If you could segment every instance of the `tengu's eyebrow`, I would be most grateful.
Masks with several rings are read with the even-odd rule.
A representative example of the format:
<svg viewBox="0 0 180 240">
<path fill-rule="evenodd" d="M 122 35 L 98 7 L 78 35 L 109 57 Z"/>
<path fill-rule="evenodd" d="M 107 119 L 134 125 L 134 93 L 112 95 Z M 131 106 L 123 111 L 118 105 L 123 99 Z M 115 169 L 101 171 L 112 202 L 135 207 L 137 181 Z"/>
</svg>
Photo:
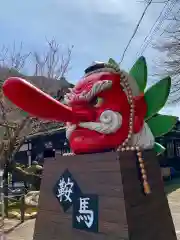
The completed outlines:
<svg viewBox="0 0 180 240">
<path fill-rule="evenodd" d="M 98 94 L 103 91 L 112 87 L 112 81 L 110 80 L 102 80 L 104 81 L 99 81 L 93 84 L 92 88 L 87 92 L 83 91 L 79 94 L 75 94 L 72 90 L 72 92 L 65 95 L 65 101 L 68 105 L 69 104 L 72 102 L 81 100 L 82 101 L 88 101 L 88 102 Z"/>
</svg>

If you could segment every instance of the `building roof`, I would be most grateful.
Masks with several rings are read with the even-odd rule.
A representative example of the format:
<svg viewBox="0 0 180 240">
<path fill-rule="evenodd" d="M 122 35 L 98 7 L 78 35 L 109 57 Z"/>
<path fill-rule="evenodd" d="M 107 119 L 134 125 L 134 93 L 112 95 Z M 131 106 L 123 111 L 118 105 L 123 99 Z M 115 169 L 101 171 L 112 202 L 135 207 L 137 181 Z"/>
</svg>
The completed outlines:
<svg viewBox="0 0 180 240">
<path fill-rule="evenodd" d="M 32 134 L 26 137 L 25 141 L 28 140 L 30 140 L 39 136 L 43 136 L 52 135 L 55 133 L 59 133 L 65 131 L 66 129 L 67 128 L 63 126 L 63 127 L 58 128 L 42 132 L 38 132 L 34 134 Z"/>
</svg>

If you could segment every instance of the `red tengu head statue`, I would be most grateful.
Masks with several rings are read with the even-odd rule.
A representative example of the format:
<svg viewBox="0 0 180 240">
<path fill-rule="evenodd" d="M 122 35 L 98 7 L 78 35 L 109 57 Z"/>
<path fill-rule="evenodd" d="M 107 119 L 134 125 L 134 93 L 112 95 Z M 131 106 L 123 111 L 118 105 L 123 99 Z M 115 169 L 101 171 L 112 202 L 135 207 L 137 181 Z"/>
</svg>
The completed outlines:
<svg viewBox="0 0 180 240">
<path fill-rule="evenodd" d="M 125 73 L 105 63 L 96 63 L 85 70 L 85 75 L 75 86 L 69 93 L 65 95 L 65 105 L 52 98 L 24 80 L 17 78 L 11 78 L 6 81 L 3 87 L 4 93 L 10 100 L 25 111 L 35 116 L 45 119 L 49 119 L 57 121 L 66 122 L 67 130 L 67 135 L 72 151 L 77 154 L 97 152 L 109 149 L 115 149 L 121 144 L 127 140 L 130 134 L 139 132 L 143 126 L 145 113 L 146 113 L 146 105 L 143 97 L 131 78 Z M 132 115 L 131 105 L 133 105 L 134 112 L 133 119 L 131 119 Z M 129 93 L 133 93 L 133 98 L 129 98 Z M 127 79 L 127 84 L 123 79 L 125 78 Z M 129 85 L 131 89 L 128 88 Z M 130 124 L 132 125 L 130 129 Z"/>
<path fill-rule="evenodd" d="M 69 139 L 71 147 L 74 151 L 79 153 L 88 152 L 101 151 L 107 149 L 115 149 L 119 144 L 125 140 L 128 134 L 128 130 L 130 111 L 130 106 L 126 94 L 120 86 L 120 75 L 112 69 L 105 68 L 104 64 L 97 64 L 87 69 L 85 75 L 73 89 L 70 93 L 65 96 L 65 100 L 68 105 L 72 107 L 72 111 L 76 112 L 86 117 L 80 122 L 76 123 L 67 123 L 67 138 Z"/>
</svg>

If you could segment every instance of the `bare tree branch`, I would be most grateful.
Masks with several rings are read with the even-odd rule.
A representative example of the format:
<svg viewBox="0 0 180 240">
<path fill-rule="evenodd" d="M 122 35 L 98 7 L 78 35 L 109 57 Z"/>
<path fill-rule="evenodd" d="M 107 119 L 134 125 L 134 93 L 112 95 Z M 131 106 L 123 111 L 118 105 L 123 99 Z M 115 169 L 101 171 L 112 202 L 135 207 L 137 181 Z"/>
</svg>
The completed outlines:
<svg viewBox="0 0 180 240">
<path fill-rule="evenodd" d="M 14 76 L 14 74 L 21 75 L 21 72 L 28 63 L 29 59 L 32 58 L 34 62 L 34 73 L 35 77 L 46 78 L 50 80 L 60 80 L 65 77 L 65 76 L 69 70 L 70 65 L 73 46 L 64 51 L 58 43 L 53 38 L 51 41 L 47 41 L 47 51 L 43 54 L 36 52 L 32 53 L 24 53 L 23 48 L 22 42 L 19 47 L 14 43 L 12 49 L 8 49 L 7 47 L 3 46 L 0 52 L 0 67 L 1 69 L 5 68 L 9 69 L 3 78 L 4 79 L 11 76 Z M 1 88 L 2 84 L 0 84 L 0 127 L 4 129 L 4 134 L 0 144 L 0 152 L 1 166 L 2 162 L 7 163 L 7 161 L 11 161 L 19 150 L 22 144 L 26 139 L 28 135 L 34 134 L 40 132 L 47 132 L 51 129 L 59 129 L 63 124 L 55 122 L 42 121 L 34 117 L 28 116 L 23 118 L 22 111 L 12 104 L 3 96 Z M 66 90 L 62 89 L 57 89 L 58 94 L 57 98 L 61 100 Z M 15 112 L 18 117 L 14 120 L 14 116 Z M 43 84 L 41 84 L 42 91 L 44 88 Z"/>
<path fill-rule="evenodd" d="M 172 88 L 169 100 L 169 103 L 172 104 L 176 103 L 180 101 L 180 16 L 179 14 L 180 10 L 180 6 L 179 4 L 179 8 L 176 14 L 170 19 L 170 23 L 168 27 L 168 28 L 163 31 L 163 34 L 157 43 L 153 47 L 161 53 L 159 58 L 154 64 L 154 72 L 156 75 L 163 76 L 168 75 L 172 77 Z"/>
<path fill-rule="evenodd" d="M 48 48 L 42 57 L 38 52 L 34 52 L 33 57 L 34 55 L 35 65 L 35 76 L 44 76 L 50 79 L 55 79 L 59 80 L 67 74 L 69 67 L 71 59 L 72 52 L 73 46 L 70 48 L 68 48 L 66 52 L 64 52 L 58 43 L 53 39 L 51 41 L 47 41 Z"/>
<path fill-rule="evenodd" d="M 18 71 L 22 70 L 24 68 L 27 58 L 29 58 L 30 54 L 31 54 L 30 52 L 25 54 L 22 53 L 23 47 L 22 41 L 19 48 L 19 50 L 16 50 L 16 45 L 14 41 L 13 48 L 10 53 L 10 60 L 9 58 L 10 65 L 12 68 L 17 70 Z"/>
<path fill-rule="evenodd" d="M 4 45 L 1 50 L 0 53 L 0 67 L 6 67 L 10 69 L 15 69 L 17 71 L 21 71 L 24 67 L 26 63 L 26 61 L 29 57 L 31 54 L 30 52 L 26 53 L 23 53 L 23 45 L 21 42 L 19 47 L 17 51 L 17 46 L 14 41 L 13 46 L 13 47 L 9 49 Z"/>
</svg>

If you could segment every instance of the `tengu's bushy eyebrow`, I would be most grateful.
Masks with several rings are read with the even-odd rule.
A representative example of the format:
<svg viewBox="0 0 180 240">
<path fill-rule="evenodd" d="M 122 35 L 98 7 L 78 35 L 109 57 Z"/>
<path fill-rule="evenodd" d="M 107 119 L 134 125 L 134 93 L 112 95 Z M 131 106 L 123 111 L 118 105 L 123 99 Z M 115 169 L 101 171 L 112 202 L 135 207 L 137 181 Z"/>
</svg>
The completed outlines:
<svg viewBox="0 0 180 240">
<path fill-rule="evenodd" d="M 65 95 L 65 101 L 68 105 L 69 104 L 72 102 L 81 100 L 85 101 L 89 101 L 96 96 L 96 95 L 105 90 L 111 88 L 112 85 L 112 81 L 110 80 L 102 80 L 104 81 L 99 81 L 93 84 L 92 88 L 87 92 L 83 91 L 79 94 L 75 94 L 72 90 L 72 92 Z"/>
</svg>

